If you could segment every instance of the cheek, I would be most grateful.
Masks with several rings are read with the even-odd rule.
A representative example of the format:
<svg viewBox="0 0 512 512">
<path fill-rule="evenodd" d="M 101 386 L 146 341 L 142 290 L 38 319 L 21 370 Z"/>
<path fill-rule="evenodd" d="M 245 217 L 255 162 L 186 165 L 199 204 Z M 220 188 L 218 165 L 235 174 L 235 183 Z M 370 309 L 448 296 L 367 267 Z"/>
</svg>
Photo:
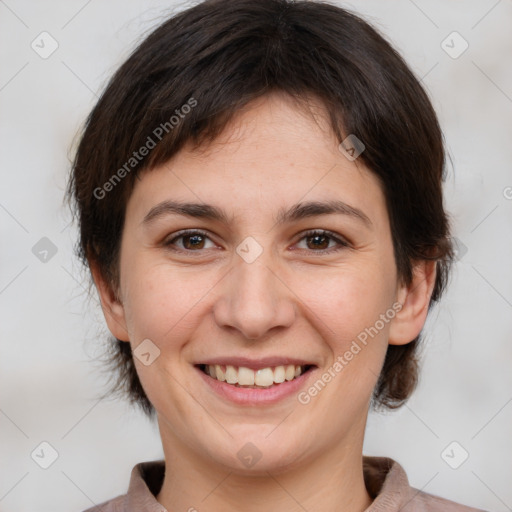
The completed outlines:
<svg viewBox="0 0 512 512">
<path fill-rule="evenodd" d="M 340 350 L 361 332 L 374 325 L 381 315 L 386 313 L 392 305 L 395 291 L 395 279 L 394 267 L 386 268 L 378 261 L 368 261 L 348 266 L 335 268 L 328 271 L 321 269 L 316 273 L 308 273 L 306 277 L 302 274 L 296 284 L 297 294 L 312 313 L 311 318 L 324 334 L 326 340 L 331 340 L 331 344 L 338 344 Z"/>
<path fill-rule="evenodd" d="M 212 273 L 198 273 L 196 269 L 173 269 L 166 263 L 155 264 L 145 261 L 134 262 L 131 267 L 132 271 L 125 281 L 125 309 L 127 322 L 131 340 L 136 342 L 145 338 L 153 339 L 157 344 L 167 343 L 171 339 L 180 339 L 180 335 L 195 327 L 202 305 L 202 301 L 214 287 L 217 280 Z"/>
</svg>

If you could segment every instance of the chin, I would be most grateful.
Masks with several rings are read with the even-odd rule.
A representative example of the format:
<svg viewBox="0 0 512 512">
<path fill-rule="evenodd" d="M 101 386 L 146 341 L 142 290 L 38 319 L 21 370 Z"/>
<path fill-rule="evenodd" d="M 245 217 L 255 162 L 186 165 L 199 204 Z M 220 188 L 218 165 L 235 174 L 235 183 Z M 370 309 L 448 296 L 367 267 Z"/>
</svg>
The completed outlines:
<svg viewBox="0 0 512 512">
<path fill-rule="evenodd" d="M 233 436 L 226 439 L 223 452 L 219 450 L 221 444 L 216 444 L 217 449 L 209 455 L 222 465 L 227 467 L 231 471 L 238 474 L 258 476 L 268 476 L 268 472 L 278 473 L 292 469 L 304 460 L 304 443 L 296 443 L 284 429 L 280 433 L 276 431 L 269 435 L 275 427 L 262 429 L 261 425 L 244 425 L 242 429 Z"/>
</svg>

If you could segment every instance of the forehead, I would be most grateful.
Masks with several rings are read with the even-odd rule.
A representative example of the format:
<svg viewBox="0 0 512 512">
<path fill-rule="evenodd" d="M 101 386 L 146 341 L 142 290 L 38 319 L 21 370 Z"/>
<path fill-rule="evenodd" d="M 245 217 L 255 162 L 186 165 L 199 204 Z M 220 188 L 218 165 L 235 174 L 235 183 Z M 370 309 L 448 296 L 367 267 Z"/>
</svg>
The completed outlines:
<svg viewBox="0 0 512 512">
<path fill-rule="evenodd" d="M 322 200 L 326 201 L 341 200 L 362 210 L 372 219 L 387 221 L 384 195 L 378 178 L 364 166 L 361 160 L 349 161 L 339 149 L 339 144 L 330 128 L 325 110 L 321 104 L 311 100 L 309 109 L 302 108 L 286 95 L 272 94 L 252 102 L 239 112 L 217 139 L 196 149 L 188 144 L 168 162 L 143 173 L 140 181 L 136 181 L 128 206 L 129 213 L 141 218 L 158 202 L 173 199 L 198 203 L 202 202 L 221 206 L 230 215 L 253 217 L 256 210 L 261 215 L 280 210 L 298 202 Z"/>
</svg>

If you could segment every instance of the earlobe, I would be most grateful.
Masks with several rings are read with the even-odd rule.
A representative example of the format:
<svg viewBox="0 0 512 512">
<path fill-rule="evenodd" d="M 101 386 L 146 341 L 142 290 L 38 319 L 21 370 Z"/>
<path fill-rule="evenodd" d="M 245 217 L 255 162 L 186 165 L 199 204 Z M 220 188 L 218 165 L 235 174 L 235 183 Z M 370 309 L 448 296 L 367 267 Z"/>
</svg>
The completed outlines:
<svg viewBox="0 0 512 512">
<path fill-rule="evenodd" d="M 105 278 L 96 263 L 91 263 L 90 266 L 93 279 L 98 292 L 103 313 L 109 329 L 112 334 L 119 340 L 124 341 L 129 341 L 129 337 L 126 325 L 125 313 L 123 304 L 117 296 L 110 283 Z"/>
<path fill-rule="evenodd" d="M 422 260 L 415 263 L 413 270 L 413 277 L 412 282 L 408 285 L 401 285 L 397 292 L 397 300 L 402 306 L 401 310 L 397 313 L 390 326 L 388 343 L 392 345 L 403 345 L 408 343 L 415 339 L 421 331 L 427 318 L 428 308 L 435 283 L 436 273 L 436 261 Z"/>
</svg>

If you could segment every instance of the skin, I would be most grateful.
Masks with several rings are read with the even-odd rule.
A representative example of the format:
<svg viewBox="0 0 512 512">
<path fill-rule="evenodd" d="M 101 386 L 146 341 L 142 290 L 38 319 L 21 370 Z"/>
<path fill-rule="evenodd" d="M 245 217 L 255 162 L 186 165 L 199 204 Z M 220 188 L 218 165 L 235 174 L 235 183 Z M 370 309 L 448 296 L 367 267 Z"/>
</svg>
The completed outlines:
<svg viewBox="0 0 512 512">
<path fill-rule="evenodd" d="M 340 152 L 321 106 L 311 99 L 311 115 L 303 111 L 285 95 L 272 94 L 249 104 L 214 143 L 195 152 L 187 145 L 169 162 L 142 175 L 128 201 L 121 247 L 119 285 L 115 291 L 93 265 L 93 274 L 111 333 L 135 347 L 148 338 L 160 349 L 160 355 L 148 367 L 135 358 L 137 371 L 146 393 L 156 409 L 166 463 L 166 475 L 157 500 L 170 511 L 263 511 L 364 511 L 372 502 L 363 481 L 362 447 L 371 394 L 380 372 L 388 344 L 405 344 L 416 338 L 424 324 L 435 277 L 435 263 L 416 262 L 413 282 L 406 287 L 397 276 L 385 198 L 378 180 L 359 160 L 351 162 Z M 304 358 L 319 367 L 310 375 L 308 387 L 349 349 L 351 342 L 397 302 L 403 305 L 398 314 L 305 406 L 293 395 L 273 405 L 241 406 L 222 399 L 204 383 L 193 364 L 213 356 L 243 356 L 253 358 L 278 355 Z M 357 217 L 341 214 L 325 214 L 281 224 L 274 222 L 278 212 L 300 202 L 338 199 L 363 212 L 371 222 L 367 225 Z M 166 199 L 211 204 L 225 211 L 228 223 L 167 213 L 144 224 L 143 220 L 152 208 Z M 253 263 L 246 263 L 235 250 L 248 235 L 254 238 L 264 251 Z M 248 441 L 255 445 L 263 457 L 253 466 L 245 468 L 236 454 Z M 340 245 L 331 238 L 304 237 L 304 231 L 328 229 L 349 246 Z M 181 229 L 205 230 L 209 237 L 196 239 L 175 238 Z"/>
</svg>

